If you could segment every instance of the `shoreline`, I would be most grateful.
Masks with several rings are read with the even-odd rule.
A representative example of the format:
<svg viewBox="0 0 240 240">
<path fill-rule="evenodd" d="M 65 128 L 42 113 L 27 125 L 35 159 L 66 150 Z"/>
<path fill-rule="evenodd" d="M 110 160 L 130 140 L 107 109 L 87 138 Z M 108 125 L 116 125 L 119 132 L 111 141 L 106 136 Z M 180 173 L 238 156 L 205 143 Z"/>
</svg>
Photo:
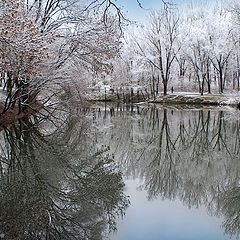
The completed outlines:
<svg viewBox="0 0 240 240">
<path fill-rule="evenodd" d="M 115 95 L 114 94 L 101 96 L 96 96 L 96 95 L 85 100 L 88 102 L 101 102 L 130 104 L 149 103 L 159 104 L 163 104 L 190 105 L 196 105 L 219 106 L 228 106 L 235 107 L 240 109 L 240 94 L 207 94 L 201 95 L 198 93 L 193 93 L 177 92 L 179 93 L 174 93 L 166 95 L 161 94 L 155 97 L 155 98 L 148 99 L 142 100 L 144 99 L 139 99 L 139 101 L 136 101 L 136 99 L 128 99 L 131 101 L 126 102 L 122 99 L 117 99 Z"/>
<path fill-rule="evenodd" d="M 203 95 L 195 94 L 184 94 L 180 93 L 178 94 L 169 94 L 164 96 L 162 95 L 158 96 L 154 99 L 148 102 L 155 103 L 178 104 L 198 105 L 219 106 L 230 106 L 240 108 L 240 95 L 234 95 L 214 94 L 207 94 Z"/>
</svg>

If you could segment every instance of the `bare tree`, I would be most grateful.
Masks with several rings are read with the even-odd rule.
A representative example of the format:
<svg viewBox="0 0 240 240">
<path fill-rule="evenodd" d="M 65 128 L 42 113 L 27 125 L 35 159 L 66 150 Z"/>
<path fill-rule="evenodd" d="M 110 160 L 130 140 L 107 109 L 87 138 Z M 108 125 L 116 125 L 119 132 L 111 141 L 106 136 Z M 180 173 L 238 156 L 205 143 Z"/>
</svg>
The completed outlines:
<svg viewBox="0 0 240 240">
<path fill-rule="evenodd" d="M 24 110 L 25 106 L 34 101 L 44 86 L 47 90 L 51 89 L 47 84 L 49 82 L 62 82 L 72 78 L 70 69 L 74 64 L 79 63 L 95 72 L 108 71 L 111 69 L 111 65 L 108 61 L 119 53 L 121 30 L 119 27 L 120 21 L 123 17 L 117 5 L 111 1 L 88 1 L 84 3 L 78 0 L 56 0 L 14 1 L 10 0 L 1 4 L 0 27 L 1 31 L 0 38 L 0 63 L 1 79 L 5 83 L 7 90 L 7 98 L 5 104 L 4 111 L 14 107 L 18 102 L 19 111 Z M 116 16 L 109 12 L 115 8 Z M 57 91 L 52 89 L 53 95 Z"/>
<path fill-rule="evenodd" d="M 179 47 L 176 47 L 176 42 L 178 33 L 179 19 L 174 8 L 171 6 L 165 4 L 162 10 L 158 11 L 152 12 L 150 16 L 151 24 L 150 22 L 149 30 L 145 32 L 146 36 L 145 37 L 147 48 L 145 48 L 138 43 L 139 50 L 140 49 L 139 53 L 145 57 L 148 62 L 152 65 L 159 71 L 159 75 L 162 81 L 164 95 L 166 95 L 171 72 L 172 65 L 178 51 L 180 50 Z"/>
</svg>

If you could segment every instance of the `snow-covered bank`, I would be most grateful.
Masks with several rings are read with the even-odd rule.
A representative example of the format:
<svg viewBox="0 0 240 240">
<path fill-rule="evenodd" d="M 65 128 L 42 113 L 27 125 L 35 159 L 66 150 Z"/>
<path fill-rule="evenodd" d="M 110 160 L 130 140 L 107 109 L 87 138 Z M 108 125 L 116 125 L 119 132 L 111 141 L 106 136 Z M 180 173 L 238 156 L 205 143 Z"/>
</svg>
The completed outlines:
<svg viewBox="0 0 240 240">
<path fill-rule="evenodd" d="M 189 92 L 176 92 L 173 94 L 169 94 L 165 96 L 162 93 L 154 98 L 149 99 L 147 95 L 125 95 L 113 93 L 109 94 L 109 93 L 105 94 L 101 93 L 92 93 L 86 96 L 87 101 L 94 102 L 112 102 L 131 103 L 148 102 L 153 103 L 176 104 L 200 105 L 227 105 L 236 107 L 240 107 L 240 94 L 205 94 L 201 96 L 199 93 Z"/>
<path fill-rule="evenodd" d="M 178 92 L 180 93 L 171 94 L 164 96 L 165 95 L 160 95 L 158 96 L 154 99 L 150 100 L 150 102 L 155 103 L 162 103 L 181 104 L 186 104 L 215 105 L 229 105 L 239 107 L 240 105 L 240 95 L 238 94 L 206 94 L 201 96 L 200 94 L 194 93 L 188 93 Z"/>
</svg>

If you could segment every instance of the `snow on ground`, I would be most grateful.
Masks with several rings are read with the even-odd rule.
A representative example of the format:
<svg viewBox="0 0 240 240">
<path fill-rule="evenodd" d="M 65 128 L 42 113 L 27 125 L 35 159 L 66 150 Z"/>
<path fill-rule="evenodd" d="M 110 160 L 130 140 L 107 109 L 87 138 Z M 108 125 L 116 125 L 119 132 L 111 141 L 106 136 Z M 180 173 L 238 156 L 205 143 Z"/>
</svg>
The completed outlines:
<svg viewBox="0 0 240 240">
<path fill-rule="evenodd" d="M 166 95 L 161 94 L 158 96 L 153 100 L 150 102 L 160 103 L 164 102 L 165 103 L 171 103 L 196 104 L 221 105 L 239 105 L 240 101 L 240 94 L 238 93 L 217 94 L 212 94 L 204 93 L 204 95 L 203 96 L 198 93 L 194 92 L 174 92 L 174 93 Z"/>
</svg>

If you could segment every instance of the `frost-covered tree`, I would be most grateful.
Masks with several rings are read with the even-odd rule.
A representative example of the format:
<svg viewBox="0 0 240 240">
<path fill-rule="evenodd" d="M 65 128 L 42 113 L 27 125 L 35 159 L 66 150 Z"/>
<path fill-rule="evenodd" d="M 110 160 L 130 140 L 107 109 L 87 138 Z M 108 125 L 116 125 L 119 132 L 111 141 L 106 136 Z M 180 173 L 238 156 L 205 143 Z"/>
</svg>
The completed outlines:
<svg viewBox="0 0 240 240">
<path fill-rule="evenodd" d="M 50 0 L 20 1 L 7 1 L 1 0 L 0 5 L 0 26 L 1 30 L 0 39 L 0 64 L 1 78 L 7 88 L 8 93 L 4 111 L 18 103 L 20 112 L 27 105 L 36 99 L 37 94 L 43 89 L 48 90 L 52 88 L 46 83 L 53 82 L 57 82 L 59 86 L 71 81 L 73 77 L 72 73 L 76 65 L 81 66 L 82 71 L 86 72 L 86 68 L 93 74 L 111 71 L 112 64 L 110 60 L 118 54 L 121 44 L 119 40 L 121 33 L 119 26 L 119 22 L 122 15 L 119 8 L 111 1 L 104 1 L 58 0 L 54 1 Z M 112 7 L 117 11 L 115 16 L 110 12 Z M 56 93 L 56 88 L 51 90 Z"/>
<path fill-rule="evenodd" d="M 219 90 L 220 93 L 223 93 L 226 83 L 226 76 L 228 67 L 229 59 L 232 53 L 234 47 L 232 37 L 232 24 L 230 20 L 231 16 L 228 12 L 220 9 L 220 10 L 210 16 L 208 22 L 211 23 L 207 25 L 208 29 L 208 33 L 210 44 L 210 58 L 214 68 L 216 70 L 217 74 Z"/>
<path fill-rule="evenodd" d="M 145 34 L 144 41 L 143 45 L 138 44 L 139 49 L 140 49 L 139 53 L 144 57 L 148 63 L 154 67 L 155 71 L 157 71 L 163 85 L 163 91 L 165 96 L 167 94 L 169 79 L 170 81 L 171 70 L 174 60 L 179 49 L 177 45 L 177 40 L 179 23 L 179 19 L 176 9 L 172 8 L 172 6 L 165 5 L 162 9 L 158 11 L 152 12 L 150 16 L 150 24 L 146 28 Z"/>
<path fill-rule="evenodd" d="M 203 94 L 205 86 L 207 82 L 208 88 L 208 92 L 211 93 L 210 74 L 210 69 L 209 46 L 209 37 L 207 29 L 207 25 L 205 15 L 205 13 L 201 12 L 194 12 L 193 14 L 189 14 L 185 20 L 184 27 L 188 29 L 186 36 L 186 40 L 185 41 L 187 46 L 185 49 L 185 55 L 191 67 L 192 75 L 193 80 L 196 80 L 198 84 L 198 89 L 201 94 Z"/>
<path fill-rule="evenodd" d="M 40 76 L 40 69 L 43 62 L 49 58 L 48 52 L 48 48 L 54 38 L 53 35 L 47 35 L 39 29 L 35 22 L 31 18 L 24 16 L 22 8 L 22 1 L 13 1 L 2 1 L 1 5 L 0 26 L 0 61 L 1 81 L 5 84 L 7 91 L 7 98 L 4 110 L 14 106 L 17 101 L 23 105 L 27 101 L 32 101 L 37 93 L 32 83 L 32 79 Z"/>
<path fill-rule="evenodd" d="M 222 4 L 210 5 L 206 9 L 200 6 L 182 7 L 178 10 L 177 7 L 170 5 L 166 3 L 161 10 L 151 13 L 148 22 L 136 34 L 134 47 L 135 51 L 132 63 L 140 66 L 137 70 L 148 73 L 144 75 L 145 83 L 155 86 L 153 92 L 157 92 L 159 78 L 163 84 L 163 92 L 166 93 L 169 84 L 176 89 L 181 88 L 181 90 L 187 89 L 187 91 L 197 88 L 202 95 L 205 92 L 211 93 L 217 91 L 222 94 L 224 90 L 228 90 L 239 88 L 239 56 L 238 52 L 239 44 L 239 29 L 237 24 L 238 8 L 239 4 L 235 4 L 232 12 Z M 132 73 L 137 72 L 133 68 Z"/>
</svg>

